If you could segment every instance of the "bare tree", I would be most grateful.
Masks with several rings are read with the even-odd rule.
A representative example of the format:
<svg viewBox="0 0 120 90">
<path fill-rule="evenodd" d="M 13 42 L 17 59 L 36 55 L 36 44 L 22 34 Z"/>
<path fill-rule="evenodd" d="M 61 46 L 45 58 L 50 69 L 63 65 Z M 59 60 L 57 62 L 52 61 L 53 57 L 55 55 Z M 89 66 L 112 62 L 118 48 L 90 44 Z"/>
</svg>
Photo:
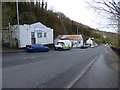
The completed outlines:
<svg viewBox="0 0 120 90">
<path fill-rule="evenodd" d="M 45 10 L 47 10 L 47 2 L 45 2 Z"/>
<path fill-rule="evenodd" d="M 44 9 L 44 4 L 45 6 L 44 1 L 44 0 L 42 0 L 42 9 Z"/>
<path fill-rule="evenodd" d="M 92 1 L 86 3 L 90 4 L 88 5 L 94 9 L 94 10 L 99 12 L 99 14 L 103 14 L 104 12 L 104 18 L 105 16 L 108 20 L 109 18 L 112 23 L 108 25 L 113 26 L 115 26 L 115 24 L 118 28 L 117 32 L 118 31 L 120 30 L 120 1 L 118 0 L 90 0 Z"/>
</svg>

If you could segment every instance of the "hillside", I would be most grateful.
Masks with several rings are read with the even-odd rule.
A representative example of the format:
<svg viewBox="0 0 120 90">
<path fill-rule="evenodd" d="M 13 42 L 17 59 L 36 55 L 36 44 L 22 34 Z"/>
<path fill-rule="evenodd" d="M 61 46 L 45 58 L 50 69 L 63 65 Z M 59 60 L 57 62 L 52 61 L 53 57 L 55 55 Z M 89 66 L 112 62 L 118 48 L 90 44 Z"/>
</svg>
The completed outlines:
<svg viewBox="0 0 120 90">
<path fill-rule="evenodd" d="M 46 4 L 43 2 L 41 7 L 37 5 L 34 5 L 34 3 L 28 3 L 20 2 L 19 5 L 19 14 L 20 24 L 31 24 L 36 22 L 40 22 L 49 27 L 54 29 L 54 39 L 57 35 L 64 34 L 76 34 L 77 32 L 77 26 L 78 28 L 78 33 L 82 35 L 84 39 L 85 42 L 89 37 L 93 36 L 94 37 L 96 42 L 100 44 L 101 43 L 113 43 L 111 44 L 117 47 L 118 45 L 116 39 L 117 41 L 117 34 L 110 33 L 97 31 L 87 26 L 77 22 L 71 20 L 62 13 L 58 12 L 57 13 L 50 10 L 47 10 L 47 3 L 45 7 L 44 5 Z M 8 27 L 8 23 L 10 22 L 12 26 L 13 25 L 17 24 L 16 9 L 16 3 L 14 2 L 5 2 L 7 3 L 2 3 L 2 27 Z M 107 38 L 103 38 L 104 34 L 106 37 Z"/>
</svg>

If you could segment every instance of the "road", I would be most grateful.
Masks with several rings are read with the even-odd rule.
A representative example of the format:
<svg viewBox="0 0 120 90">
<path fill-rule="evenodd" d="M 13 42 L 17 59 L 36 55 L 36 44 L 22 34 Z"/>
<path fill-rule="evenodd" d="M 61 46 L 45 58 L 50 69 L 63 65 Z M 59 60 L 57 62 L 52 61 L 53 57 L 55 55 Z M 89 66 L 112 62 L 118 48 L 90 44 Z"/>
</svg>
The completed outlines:
<svg viewBox="0 0 120 90">
<path fill-rule="evenodd" d="M 85 69 L 86 66 L 104 51 L 106 47 L 102 46 L 99 46 L 95 48 L 81 49 L 75 48 L 70 50 L 62 51 L 56 51 L 52 50 L 48 52 L 43 52 L 29 53 L 25 52 L 17 53 L 9 53 L 3 54 L 3 74 L 2 72 L 3 78 L 3 88 L 61 88 L 65 88 L 71 84 L 75 78 L 79 76 L 81 72 Z"/>
<path fill-rule="evenodd" d="M 119 71 L 118 66 L 118 58 L 116 54 L 108 47 L 105 51 L 104 54 L 100 55 L 100 56 L 97 60 L 85 74 L 77 81 L 75 83 L 72 87 L 73 88 L 114 88 L 114 90 L 118 90 L 118 69 Z"/>
</svg>

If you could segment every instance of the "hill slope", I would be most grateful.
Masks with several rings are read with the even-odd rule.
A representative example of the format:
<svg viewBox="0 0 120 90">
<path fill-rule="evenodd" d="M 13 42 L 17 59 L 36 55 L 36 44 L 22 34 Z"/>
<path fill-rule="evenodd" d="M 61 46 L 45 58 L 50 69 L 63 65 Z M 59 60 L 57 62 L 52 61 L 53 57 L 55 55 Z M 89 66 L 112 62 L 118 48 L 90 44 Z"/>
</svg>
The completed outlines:
<svg viewBox="0 0 120 90">
<path fill-rule="evenodd" d="M 39 7 L 38 5 L 34 5 L 34 3 L 28 3 L 20 2 L 19 5 L 19 14 L 20 24 L 31 24 L 36 22 L 40 22 L 49 27 L 54 29 L 54 39 L 57 35 L 68 34 L 76 34 L 77 32 L 77 26 L 78 28 L 78 33 L 82 35 L 84 39 L 85 42 L 89 37 L 93 36 L 94 37 L 96 42 L 99 43 L 104 43 L 106 42 L 111 43 L 115 46 L 117 47 L 117 34 L 103 32 L 97 31 L 87 26 L 77 22 L 71 20 L 62 13 L 58 12 L 58 13 L 46 9 L 47 5 L 45 8 L 43 6 Z M 17 24 L 16 9 L 16 3 L 14 2 L 6 2 L 2 3 L 2 24 L 3 28 L 8 26 L 9 21 L 10 22 L 12 26 L 13 25 Z M 103 37 L 105 34 L 106 38 L 103 38 Z"/>
</svg>

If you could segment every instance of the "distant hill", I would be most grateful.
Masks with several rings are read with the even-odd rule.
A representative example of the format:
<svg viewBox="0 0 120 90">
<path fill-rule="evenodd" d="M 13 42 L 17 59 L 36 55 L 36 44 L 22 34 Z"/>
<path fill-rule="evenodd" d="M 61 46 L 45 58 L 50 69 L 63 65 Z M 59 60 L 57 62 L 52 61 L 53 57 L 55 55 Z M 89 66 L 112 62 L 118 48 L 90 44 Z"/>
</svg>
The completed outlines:
<svg viewBox="0 0 120 90">
<path fill-rule="evenodd" d="M 49 27 L 54 29 L 54 38 L 59 35 L 70 34 L 77 34 L 77 26 L 78 28 L 78 34 L 80 34 L 84 37 L 83 38 L 85 42 L 89 37 L 93 36 L 94 37 L 96 42 L 100 44 L 103 43 L 111 43 L 115 46 L 118 47 L 117 41 L 117 34 L 110 33 L 98 31 L 80 23 L 71 20 L 62 13 L 58 12 L 57 13 L 50 10 L 47 10 L 47 3 L 45 7 L 44 5 L 45 5 L 43 1 L 41 8 L 39 5 L 34 5 L 34 3 L 19 2 L 19 14 L 20 24 L 31 24 L 36 22 L 40 22 Z M 2 4 L 2 27 L 8 27 L 8 23 L 10 22 L 12 26 L 13 25 L 17 24 L 16 7 L 16 3 L 14 2 L 5 2 L 3 3 Z M 105 35 L 105 39 L 104 37 Z"/>
</svg>

